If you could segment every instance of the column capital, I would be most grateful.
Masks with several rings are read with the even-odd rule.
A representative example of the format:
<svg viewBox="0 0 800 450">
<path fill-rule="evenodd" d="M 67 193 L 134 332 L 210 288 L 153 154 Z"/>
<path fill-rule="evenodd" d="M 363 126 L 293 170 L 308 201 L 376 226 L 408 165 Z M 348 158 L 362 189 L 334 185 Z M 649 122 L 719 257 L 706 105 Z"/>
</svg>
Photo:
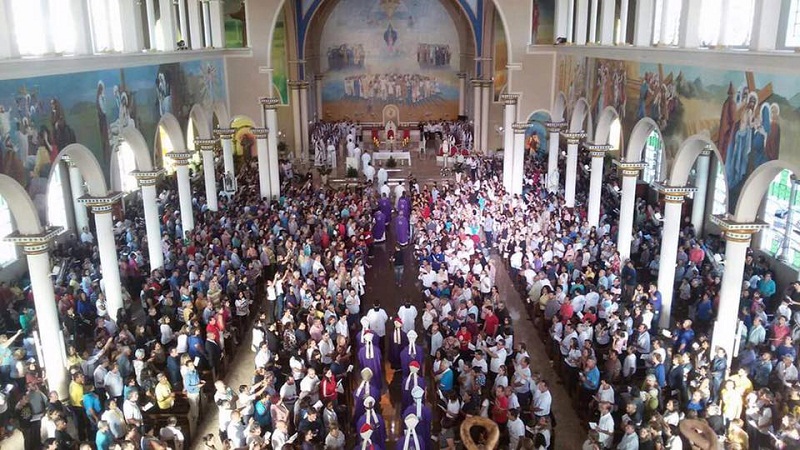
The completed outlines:
<svg viewBox="0 0 800 450">
<path fill-rule="evenodd" d="M 225 139 L 229 140 L 233 138 L 233 137 L 236 132 L 236 130 L 232 128 L 216 128 L 214 131 L 214 136 L 221 139 Z"/>
<path fill-rule="evenodd" d="M 481 85 L 484 87 L 492 87 L 494 82 L 494 81 L 490 79 L 488 80 L 483 80 L 481 81 Z"/>
<path fill-rule="evenodd" d="M 663 183 L 654 183 L 654 187 L 659 193 L 663 193 L 665 197 L 665 202 L 670 203 L 683 203 L 687 195 L 698 190 L 692 186 L 674 186 Z"/>
<path fill-rule="evenodd" d="M 567 124 L 566 121 L 551 121 L 545 123 L 546 129 L 547 127 L 548 132 L 553 133 L 557 133 L 561 132 L 561 130 L 565 128 Z"/>
<path fill-rule="evenodd" d="M 768 224 L 760 221 L 754 222 L 736 222 L 729 214 L 723 215 L 710 215 L 711 222 L 720 227 L 724 234 L 726 240 L 728 241 L 745 243 L 749 244 L 751 239 L 752 235 L 763 229 L 768 228 Z"/>
<path fill-rule="evenodd" d="M 705 147 L 700 153 L 697 158 L 702 157 L 709 157 L 712 153 L 713 152 L 712 148 L 708 147 Z"/>
<path fill-rule="evenodd" d="M 213 139 L 206 139 L 196 138 L 194 142 L 196 147 L 201 151 L 209 151 L 213 152 L 215 150 L 217 141 Z"/>
<path fill-rule="evenodd" d="M 258 139 L 264 139 L 268 137 L 269 129 L 267 128 L 251 128 L 251 132 L 257 140 Z"/>
<path fill-rule="evenodd" d="M 583 145 L 584 149 L 588 151 L 592 157 L 605 157 L 606 153 L 614 149 L 610 144 L 597 144 L 590 142 L 584 142 Z"/>
<path fill-rule="evenodd" d="M 641 161 L 630 162 L 623 160 L 615 160 L 614 163 L 622 173 L 622 176 L 626 177 L 637 177 L 640 171 L 648 167 L 648 163 Z"/>
<path fill-rule="evenodd" d="M 466 79 L 467 77 L 467 73 L 463 72 L 459 72 L 457 75 L 458 78 L 461 79 Z"/>
<path fill-rule="evenodd" d="M 577 144 L 586 137 L 586 132 L 582 131 L 567 131 L 562 133 L 566 140 L 568 144 Z"/>
<path fill-rule="evenodd" d="M 482 85 L 482 80 L 479 78 L 473 78 L 469 80 L 471 81 L 470 82 L 473 86 L 474 87 L 481 87 Z"/>
<path fill-rule="evenodd" d="M 516 122 L 511 125 L 515 134 L 524 134 L 527 130 L 529 128 L 529 124 L 524 122 Z"/>
<path fill-rule="evenodd" d="M 259 100 L 260 103 L 263 109 L 275 109 L 280 103 L 280 99 L 276 97 L 260 97 Z"/>
<path fill-rule="evenodd" d="M 500 95 L 500 100 L 507 106 L 516 106 L 518 102 L 519 98 L 519 94 L 504 94 Z"/>
<path fill-rule="evenodd" d="M 59 226 L 57 227 L 49 227 L 37 234 L 21 234 L 16 231 L 4 237 L 2 241 L 14 243 L 16 246 L 21 247 L 26 255 L 32 255 L 45 253 L 49 251 L 52 240 L 65 229 Z"/>
<path fill-rule="evenodd" d="M 189 160 L 193 157 L 193 153 L 189 152 L 169 152 L 165 155 L 174 160 L 175 164 L 178 166 L 185 166 L 189 164 Z"/>
<path fill-rule="evenodd" d="M 302 80 L 292 80 L 288 81 L 288 86 L 292 89 L 308 89 L 309 85 L 308 81 Z"/>
<path fill-rule="evenodd" d="M 77 164 L 73 161 L 69 155 L 63 155 L 60 160 L 66 163 L 67 163 L 68 167 L 72 168 L 73 167 L 77 167 Z"/>
<path fill-rule="evenodd" d="M 137 179 L 137 183 L 140 188 L 144 186 L 155 186 L 157 181 L 160 176 L 164 174 L 164 169 L 154 169 L 156 170 L 146 171 L 136 170 L 129 173 Z"/>
<path fill-rule="evenodd" d="M 96 214 L 105 213 L 110 213 L 113 209 L 115 203 L 123 197 L 123 192 L 110 192 L 105 196 L 100 197 L 84 196 L 79 198 L 78 202 L 92 209 L 92 212 Z"/>
<path fill-rule="evenodd" d="M 316 81 L 320 81 L 324 79 L 324 75 L 322 74 L 315 74 L 314 76 L 314 80 Z"/>
</svg>

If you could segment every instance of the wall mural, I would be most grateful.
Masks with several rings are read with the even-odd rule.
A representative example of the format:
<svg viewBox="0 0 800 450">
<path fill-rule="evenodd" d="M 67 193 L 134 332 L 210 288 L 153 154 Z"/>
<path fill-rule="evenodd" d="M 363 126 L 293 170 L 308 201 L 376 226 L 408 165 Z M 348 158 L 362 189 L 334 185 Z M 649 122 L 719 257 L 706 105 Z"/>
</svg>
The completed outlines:
<svg viewBox="0 0 800 450">
<path fill-rule="evenodd" d="M 172 113 L 186 130 L 190 108 L 197 103 L 209 107 L 216 101 L 226 102 L 224 64 L 222 60 L 214 60 L 167 64 L 0 81 L 0 172 L 12 177 L 26 187 L 44 219 L 48 178 L 52 162 L 61 150 L 71 143 L 82 143 L 94 153 L 104 170 L 108 182 L 112 156 L 124 128 L 133 127 L 140 131 L 151 149 L 155 149 L 154 142 L 157 124 L 163 114 Z"/>
<path fill-rule="evenodd" d="M 528 126 L 525 132 L 525 147 L 527 152 L 535 154 L 539 157 L 546 157 L 548 150 L 548 132 L 546 128 L 546 123 L 550 121 L 551 117 L 549 113 L 545 111 L 538 111 L 531 114 L 528 119 Z"/>
<path fill-rule="evenodd" d="M 552 45 L 554 42 L 554 0 L 532 0 L 531 33 L 531 38 L 530 43 L 538 45 Z"/>
<path fill-rule="evenodd" d="M 455 23 L 439 0 L 341 0 L 334 8 L 324 26 L 320 42 L 320 64 L 325 76 L 323 83 L 323 119 L 328 120 L 348 119 L 369 122 L 381 122 L 381 113 L 385 105 L 392 104 L 399 106 L 401 121 L 417 121 L 456 117 L 458 110 L 458 84 L 457 73 L 460 67 L 460 45 Z"/>
<path fill-rule="evenodd" d="M 276 23 L 273 35 L 271 54 L 272 79 L 273 85 L 273 93 L 279 97 L 282 105 L 288 104 L 288 71 L 287 48 L 285 14 L 282 9 Z"/>
<path fill-rule="evenodd" d="M 659 124 L 662 132 L 667 159 L 671 162 L 684 138 L 700 133 L 707 133 L 716 144 L 725 163 L 725 174 L 729 192 L 729 209 L 734 207 L 744 182 L 756 167 L 768 161 L 783 158 L 795 164 L 800 163 L 800 153 L 787 151 L 781 152 L 781 145 L 788 149 L 800 141 L 800 80 L 796 77 L 762 73 L 717 70 L 694 66 L 665 65 L 601 59 L 587 59 L 584 63 L 591 75 L 591 91 L 587 97 L 595 117 L 606 106 L 615 106 L 621 117 L 624 134 L 631 131 L 640 118 L 649 117 Z M 574 101 L 569 93 L 580 92 L 585 80 L 560 71 L 581 63 L 575 58 L 559 56 L 559 86 L 567 95 L 570 102 Z"/>
<path fill-rule="evenodd" d="M 508 91 L 508 45 L 504 26 L 501 18 L 499 12 L 494 15 L 494 22 L 493 26 L 494 34 L 494 53 L 493 57 L 494 67 L 494 101 L 499 101 L 500 95 Z"/>
</svg>

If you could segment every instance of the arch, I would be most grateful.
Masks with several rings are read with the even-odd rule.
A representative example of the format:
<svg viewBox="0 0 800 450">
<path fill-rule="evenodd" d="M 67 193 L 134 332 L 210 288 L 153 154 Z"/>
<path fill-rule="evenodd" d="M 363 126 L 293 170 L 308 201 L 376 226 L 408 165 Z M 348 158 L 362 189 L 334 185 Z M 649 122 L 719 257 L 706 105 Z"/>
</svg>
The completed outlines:
<svg viewBox="0 0 800 450">
<path fill-rule="evenodd" d="M 565 94 L 563 92 L 559 92 L 556 97 L 556 99 L 553 108 L 553 112 L 552 116 L 554 121 L 561 121 L 565 120 L 566 98 Z"/>
<path fill-rule="evenodd" d="M 537 154 L 542 156 L 547 152 L 548 146 L 549 133 L 545 124 L 553 119 L 548 111 L 543 109 L 539 109 L 527 116 L 527 127 L 525 133 L 525 148 L 526 152 L 532 151 L 537 144 Z"/>
<path fill-rule="evenodd" d="M 170 140 L 176 153 L 185 151 L 185 142 L 180 124 L 175 116 L 170 113 L 166 113 L 161 118 L 157 124 L 155 142 L 158 142 L 160 129 L 163 128 Z"/>
<path fill-rule="evenodd" d="M 585 98 L 581 97 L 576 103 L 573 109 L 570 121 L 569 131 L 587 131 L 584 125 L 588 116 L 589 108 L 588 103 Z"/>
<path fill-rule="evenodd" d="M 274 14 L 271 21 L 269 25 L 268 38 L 267 42 L 270 44 L 266 46 L 266 57 L 265 61 L 271 66 L 272 57 L 271 53 L 272 49 L 272 45 L 274 34 L 278 21 L 281 17 L 285 2 L 285 0 L 281 0 L 278 6 L 274 10 Z"/>
<path fill-rule="evenodd" d="M 689 176 L 697 158 L 707 148 L 711 149 L 717 157 L 718 161 L 722 161 L 721 155 L 714 142 L 705 134 L 695 134 L 682 142 L 679 147 L 670 170 L 668 180 L 668 184 L 672 186 L 685 186 L 688 182 Z"/>
<path fill-rule="evenodd" d="M 781 160 L 774 160 L 765 163 L 757 167 L 745 181 L 739 196 L 734 212 L 733 219 L 737 222 L 749 223 L 755 221 L 764 196 L 774 178 L 784 169 L 788 170 L 796 176 L 800 175 L 800 166 Z"/>
<path fill-rule="evenodd" d="M 137 168 L 142 171 L 150 171 L 154 170 L 154 166 L 147 142 L 138 129 L 131 127 L 125 127 L 120 134 L 120 137 L 129 144 L 135 155 Z"/>
<path fill-rule="evenodd" d="M 632 131 L 629 138 L 627 149 L 624 153 L 624 160 L 627 162 L 637 162 L 641 161 L 643 151 L 648 138 L 653 131 L 657 132 L 661 141 L 664 142 L 660 129 L 656 123 L 649 117 L 644 117 L 637 122 Z"/>
<path fill-rule="evenodd" d="M 41 224 L 39 216 L 32 200 L 22 185 L 10 176 L 4 174 L 0 174 L 0 194 L 5 200 L 14 219 L 18 233 L 24 235 L 41 234 L 44 230 Z"/>
<path fill-rule="evenodd" d="M 224 127 L 230 126 L 231 118 L 228 111 L 227 107 L 223 103 L 219 102 L 215 102 L 212 106 L 211 111 L 209 118 L 211 120 L 210 124 L 213 123 L 213 118 L 216 117 L 218 125 L 222 127 L 224 123 Z"/>
<path fill-rule="evenodd" d="M 594 136 L 594 144 L 608 144 L 610 134 L 611 126 L 615 119 L 619 119 L 619 114 L 613 106 L 606 106 L 600 114 Z"/>
<path fill-rule="evenodd" d="M 203 139 L 212 139 L 212 115 L 204 107 L 199 104 L 194 104 L 189 113 L 189 118 L 196 128 L 197 130 L 197 137 Z M 187 135 L 189 128 L 187 124 Z"/>
<path fill-rule="evenodd" d="M 100 164 L 94 154 L 88 148 L 81 144 L 71 144 L 61 150 L 52 163 L 50 173 L 48 177 L 48 185 L 60 161 L 66 156 L 75 164 L 79 171 L 81 176 L 87 184 L 88 190 L 88 194 L 94 197 L 103 197 L 108 195 L 108 190 L 105 178 Z"/>
</svg>

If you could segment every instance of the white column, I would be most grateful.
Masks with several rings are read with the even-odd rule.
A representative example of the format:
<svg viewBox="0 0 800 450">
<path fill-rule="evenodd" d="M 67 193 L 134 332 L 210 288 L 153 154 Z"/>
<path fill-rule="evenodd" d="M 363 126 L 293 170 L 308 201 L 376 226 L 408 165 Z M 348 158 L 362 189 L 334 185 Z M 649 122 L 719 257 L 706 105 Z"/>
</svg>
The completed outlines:
<svg viewBox="0 0 800 450">
<path fill-rule="evenodd" d="M 171 152 L 166 155 L 172 158 L 175 162 L 178 190 L 182 230 L 185 235 L 181 237 L 185 239 L 186 233 L 194 229 L 194 221 L 192 203 L 192 195 L 188 164 L 193 155 L 188 152 Z"/>
<path fill-rule="evenodd" d="M 575 2 L 579 0 L 568 0 L 567 17 L 567 34 L 566 38 L 568 43 L 573 43 L 575 40 L 575 17 L 576 13 L 575 8 L 576 7 Z"/>
<path fill-rule="evenodd" d="M 652 46 L 654 14 L 654 0 L 638 0 L 636 4 L 633 45 L 638 46 Z"/>
<path fill-rule="evenodd" d="M 121 193 L 113 196 L 102 198 L 88 198 L 83 202 L 91 207 L 94 215 L 102 274 L 104 292 L 106 297 L 106 305 L 108 313 L 111 319 L 116 321 L 118 311 L 124 307 L 122 297 L 118 258 L 114 234 L 112 213 L 114 204 L 121 198 Z"/>
<path fill-rule="evenodd" d="M 302 150 L 302 160 L 305 164 L 309 157 L 309 117 L 308 113 L 309 109 L 308 96 L 308 91 L 309 83 L 305 81 L 300 83 L 299 89 L 301 113 L 301 124 Z"/>
<path fill-rule="evenodd" d="M 216 145 L 216 141 L 212 139 L 195 139 L 195 147 L 201 151 L 202 159 L 203 163 L 204 181 L 207 205 L 210 211 L 218 211 L 218 195 L 216 181 L 214 154 Z"/>
<path fill-rule="evenodd" d="M 548 144 L 548 165 L 547 180 L 548 190 L 552 193 L 558 192 L 559 187 L 559 166 L 558 166 L 560 146 L 560 130 L 565 126 L 565 122 L 548 122 L 546 125 L 549 133 Z"/>
<path fill-rule="evenodd" d="M 315 82 L 315 98 L 317 119 L 322 121 L 323 117 L 323 78 L 324 78 L 322 74 L 317 74 L 314 76 Z"/>
<path fill-rule="evenodd" d="M 147 237 L 150 267 L 151 271 L 164 266 L 161 227 L 157 199 L 157 190 L 156 185 L 158 178 L 163 172 L 163 169 L 149 172 L 137 171 L 131 173 L 136 177 L 138 185 L 141 190 Z"/>
<path fill-rule="evenodd" d="M 737 338 L 739 307 L 740 303 L 746 254 L 753 234 L 763 227 L 756 224 L 748 224 L 738 223 L 712 216 L 712 220 L 724 231 L 726 243 L 725 250 L 725 270 L 723 274 L 719 294 L 720 302 L 716 320 L 714 326 L 712 341 L 712 349 L 723 347 L 727 352 L 729 368 L 733 353 L 735 342 Z"/>
<path fill-rule="evenodd" d="M 147 26 L 149 38 L 149 49 L 154 50 L 158 50 L 156 43 L 157 41 L 156 29 L 155 24 L 156 24 L 155 7 L 155 0 L 146 0 L 146 12 Z"/>
<path fill-rule="evenodd" d="M 173 3 L 170 1 L 165 1 L 163 0 L 159 2 L 160 8 L 160 22 L 164 47 L 159 50 L 168 51 L 173 51 L 177 48 L 176 29 L 175 17 Z"/>
<path fill-rule="evenodd" d="M 45 44 L 44 53 L 48 55 L 53 54 L 55 51 L 52 20 L 57 18 L 51 18 L 51 11 L 47 0 L 28 0 L 29 3 L 37 2 L 40 4 L 41 20 L 47 25 L 41 28 L 41 32 Z"/>
<path fill-rule="evenodd" d="M 710 19 L 701 17 L 702 5 L 701 1 L 682 0 L 681 13 L 681 25 L 679 31 L 679 36 L 678 45 L 683 48 L 696 48 L 700 46 L 700 31 L 704 21 Z M 723 20 L 723 26 L 725 25 Z"/>
<path fill-rule="evenodd" d="M 589 25 L 589 31 L 588 42 L 593 43 L 597 43 L 597 31 L 599 0 L 590 0 Z"/>
<path fill-rule="evenodd" d="M 200 1 L 189 1 L 187 5 L 188 24 L 189 32 L 189 38 L 187 43 L 192 50 L 204 48 L 203 38 L 202 15 L 201 10 L 202 6 Z"/>
<path fill-rule="evenodd" d="M 587 220 L 590 226 L 599 226 L 600 208 L 602 194 L 603 177 L 604 165 L 604 159 L 607 151 L 612 150 L 610 145 L 587 144 L 585 146 L 590 153 L 591 157 L 590 187 L 589 191 L 588 202 Z"/>
<path fill-rule="evenodd" d="M 573 1 L 572 0 L 556 0 L 554 14 L 554 40 L 560 37 L 567 38 L 568 32 L 569 3 Z"/>
<path fill-rule="evenodd" d="M 458 115 L 462 116 L 466 115 L 466 77 L 467 77 L 466 73 L 461 72 L 458 73 L 459 85 L 459 100 Z"/>
<path fill-rule="evenodd" d="M 576 188 L 577 178 L 577 171 L 578 149 L 581 139 L 585 138 L 585 133 L 581 131 L 575 132 L 570 131 L 569 133 L 564 133 L 567 140 L 567 155 L 566 168 L 565 191 L 565 206 L 572 209 L 575 205 Z"/>
<path fill-rule="evenodd" d="M 619 39 L 616 44 L 627 44 L 627 31 L 629 11 L 629 0 L 621 0 L 620 7 L 620 18 Z M 609 1 L 613 4 L 614 0 Z"/>
<path fill-rule="evenodd" d="M 662 297 L 662 308 L 659 327 L 663 329 L 670 329 L 671 309 L 674 296 L 675 275 L 678 243 L 680 234 L 681 216 L 685 196 L 691 189 L 662 186 L 659 189 L 665 194 L 664 218 L 660 251 L 659 268 L 657 285 Z"/>
<path fill-rule="evenodd" d="M 527 123 L 512 123 L 513 135 L 513 155 L 511 172 L 511 187 L 509 190 L 510 194 L 521 195 L 523 190 L 525 154 L 525 133 L 528 126 Z"/>
<path fill-rule="evenodd" d="M 491 80 L 486 80 L 482 82 L 482 95 L 481 106 L 482 110 L 481 115 L 481 145 L 480 150 L 485 154 L 489 154 L 488 137 L 489 139 L 489 119 L 490 107 L 493 97 L 492 86 L 493 84 Z M 489 64 L 485 62 L 484 64 Z"/>
<path fill-rule="evenodd" d="M 634 215 L 636 188 L 639 171 L 646 167 L 646 164 L 642 162 L 635 162 L 615 161 L 621 173 L 622 181 L 622 190 L 620 204 L 620 215 L 617 240 L 617 249 L 623 262 L 630 257 L 630 251 L 632 235 Z"/>
<path fill-rule="evenodd" d="M 72 19 L 72 29 L 75 34 L 75 55 L 81 55 L 92 54 L 94 49 L 92 43 L 91 28 L 89 25 L 89 19 L 88 2 L 80 0 L 70 0 Z M 135 38 L 135 27 L 131 26 L 123 26 L 123 39 L 131 39 Z M 121 15 L 126 18 L 127 9 L 133 6 L 124 2 L 120 4 Z M 0 18 L 5 14 L 4 7 L 0 6 Z M 127 35 L 132 32 L 133 38 Z M 5 24 L 1 18 L 0 23 Z M 129 51 L 126 47 L 124 51 Z"/>
<path fill-rule="evenodd" d="M 602 0 L 602 6 L 600 18 L 600 45 L 613 45 L 614 41 L 616 2 L 615 0 Z"/>
<path fill-rule="evenodd" d="M 5 1 L 0 4 L 0 59 L 10 58 L 16 54 L 15 36 L 11 11 Z"/>
<path fill-rule="evenodd" d="M 79 168 L 73 162 L 68 162 L 70 187 L 72 195 L 74 215 L 75 215 L 75 223 L 77 230 L 76 236 L 79 237 L 84 228 L 89 228 L 89 221 L 87 208 L 78 200 L 85 195 L 85 190 Z"/>
<path fill-rule="evenodd" d="M 473 108 L 474 148 L 483 151 L 481 147 L 482 115 L 482 109 L 481 105 L 482 101 L 482 95 L 481 80 L 473 79 L 471 81 L 473 88 L 473 100 L 474 106 Z"/>
<path fill-rule="evenodd" d="M 504 141 L 503 164 L 503 187 L 510 193 L 512 184 L 512 166 L 514 162 L 514 132 L 513 125 L 516 121 L 517 115 L 517 109 L 518 95 L 514 94 L 502 94 L 501 99 L 504 103 L 504 120 L 503 125 Z"/>
<path fill-rule="evenodd" d="M 751 35 L 750 50 L 766 51 L 775 50 L 778 40 L 778 30 L 780 26 L 782 7 L 782 0 L 763 0 L 755 2 L 754 12 Z"/>
<path fill-rule="evenodd" d="M 232 129 L 227 128 L 223 129 L 218 129 L 214 131 L 219 140 L 222 148 L 223 161 L 225 176 L 230 176 L 231 181 L 234 191 L 238 190 L 238 184 L 236 174 L 234 159 L 234 153 L 233 138 L 236 131 Z"/>
<path fill-rule="evenodd" d="M 178 1 L 178 18 L 180 33 L 180 39 L 185 41 L 188 48 L 189 42 L 189 36 L 187 6 L 184 1 Z"/>
<path fill-rule="evenodd" d="M 271 189 L 269 158 L 268 141 L 267 143 L 268 131 L 266 128 L 253 128 L 251 131 L 254 135 L 256 139 L 258 166 L 260 197 L 262 198 L 272 198 Z"/>
<path fill-rule="evenodd" d="M 209 4 L 211 27 L 211 33 L 212 37 L 211 41 L 214 48 L 225 48 L 225 36 L 224 23 L 223 2 L 219 0 L 210 0 Z"/>
<path fill-rule="evenodd" d="M 695 164 L 695 186 L 697 190 L 694 194 L 691 216 L 691 220 L 697 236 L 701 236 L 704 227 L 705 213 L 705 209 L 709 182 L 710 166 L 710 150 L 704 150 L 697 158 Z"/>
<path fill-rule="evenodd" d="M 203 23 L 203 27 L 204 43 L 205 47 L 212 47 L 212 33 L 211 14 L 210 9 L 209 0 L 201 0 L 202 15 Z"/>
<path fill-rule="evenodd" d="M 57 392 L 60 399 L 68 398 L 69 377 L 66 369 L 67 365 L 64 360 L 65 351 L 61 326 L 56 305 L 54 289 L 51 277 L 52 268 L 49 251 L 49 245 L 55 233 L 50 233 L 37 236 L 29 236 L 15 239 L 23 248 L 26 258 L 34 300 L 35 310 L 43 361 L 39 362 L 46 372 L 48 390 Z"/>
<path fill-rule="evenodd" d="M 268 141 L 269 163 L 268 163 L 270 178 L 270 192 L 274 199 L 280 197 L 280 173 L 278 153 L 278 127 L 276 107 L 281 101 L 277 98 L 271 98 L 266 106 L 266 115 L 268 134 Z"/>
<path fill-rule="evenodd" d="M 299 87 L 297 81 L 290 81 L 289 86 L 291 98 L 290 99 L 290 104 L 292 108 L 293 120 L 294 149 L 294 156 L 299 159 L 302 154 L 303 145 L 301 121 L 301 105 Z"/>
</svg>

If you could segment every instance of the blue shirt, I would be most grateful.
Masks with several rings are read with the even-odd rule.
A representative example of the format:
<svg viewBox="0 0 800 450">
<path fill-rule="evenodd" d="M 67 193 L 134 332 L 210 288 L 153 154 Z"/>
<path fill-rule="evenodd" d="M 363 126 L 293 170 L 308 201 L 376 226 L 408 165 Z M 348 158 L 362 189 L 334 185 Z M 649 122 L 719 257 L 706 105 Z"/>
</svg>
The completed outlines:
<svg viewBox="0 0 800 450">
<path fill-rule="evenodd" d="M 200 382 L 200 378 L 196 370 L 188 371 L 183 375 L 184 387 L 187 393 L 192 394 L 199 394 L 201 389 L 199 384 Z"/>
<path fill-rule="evenodd" d="M 453 389 L 454 375 L 452 370 L 448 370 L 443 373 L 441 378 L 439 382 L 439 387 L 442 392 L 448 392 Z"/>
<path fill-rule="evenodd" d="M 600 373 L 598 368 L 594 366 L 589 372 L 585 374 L 585 380 L 583 384 L 583 387 L 588 390 L 594 391 L 594 390 L 598 389 L 600 380 Z"/>
<path fill-rule="evenodd" d="M 96 446 L 98 450 L 108 450 L 111 444 L 114 440 L 114 438 L 110 431 L 106 430 L 107 431 L 98 431 L 95 440 Z"/>
<path fill-rule="evenodd" d="M 91 417 L 91 411 L 94 411 L 98 417 L 101 415 L 103 410 L 99 399 L 97 395 L 93 393 L 85 393 L 83 396 L 83 405 L 87 415 L 87 417 Z"/>
</svg>

